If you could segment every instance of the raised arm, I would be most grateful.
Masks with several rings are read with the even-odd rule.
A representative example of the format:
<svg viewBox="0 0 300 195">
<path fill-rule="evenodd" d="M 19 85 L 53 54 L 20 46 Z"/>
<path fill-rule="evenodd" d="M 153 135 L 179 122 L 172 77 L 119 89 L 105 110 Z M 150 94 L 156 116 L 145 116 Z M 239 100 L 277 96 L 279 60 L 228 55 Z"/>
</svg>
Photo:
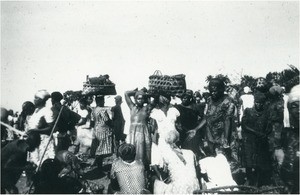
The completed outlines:
<svg viewBox="0 0 300 195">
<path fill-rule="evenodd" d="M 125 96 L 125 100 L 129 108 L 132 109 L 134 106 L 135 105 L 131 98 L 131 96 L 134 96 L 136 92 L 136 90 L 132 90 L 130 91 L 126 91 L 124 95 Z"/>
</svg>

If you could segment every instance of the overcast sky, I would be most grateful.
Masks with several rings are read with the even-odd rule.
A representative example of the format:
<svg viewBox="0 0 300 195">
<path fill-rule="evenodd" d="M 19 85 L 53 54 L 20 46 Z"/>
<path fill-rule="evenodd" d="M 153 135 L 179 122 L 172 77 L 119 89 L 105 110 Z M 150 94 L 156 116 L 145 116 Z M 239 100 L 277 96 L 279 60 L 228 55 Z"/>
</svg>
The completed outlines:
<svg viewBox="0 0 300 195">
<path fill-rule="evenodd" d="M 35 92 L 40 89 L 47 89 L 50 93 L 54 91 L 81 90 L 86 75 L 97 76 L 101 74 L 109 74 L 112 81 L 116 84 L 118 93 L 122 95 L 125 90 L 147 86 L 149 76 L 156 70 L 161 70 L 163 74 L 173 75 L 182 73 L 186 75 L 187 87 L 195 90 L 204 88 L 206 75 L 227 74 L 232 78 L 244 74 L 255 76 L 265 76 L 268 71 L 279 71 L 288 68 L 287 64 L 292 64 L 299 67 L 299 2 L 264 1 L 217 1 L 213 2 L 197 1 L 151 1 L 128 1 L 124 2 L 96 1 L 79 1 L 73 2 L 61 1 L 27 1 L 23 2 L 1 1 L 1 106 L 19 111 L 23 102 L 28 100 L 32 101 Z"/>
</svg>

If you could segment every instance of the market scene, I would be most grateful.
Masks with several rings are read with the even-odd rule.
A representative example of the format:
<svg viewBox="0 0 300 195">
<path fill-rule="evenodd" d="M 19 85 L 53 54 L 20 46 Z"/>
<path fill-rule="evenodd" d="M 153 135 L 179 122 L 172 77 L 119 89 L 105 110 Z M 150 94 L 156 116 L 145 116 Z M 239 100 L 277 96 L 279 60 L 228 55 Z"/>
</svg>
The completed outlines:
<svg viewBox="0 0 300 195">
<path fill-rule="evenodd" d="M 1 194 L 299 194 L 299 103 L 300 99 L 299 34 L 299 1 L 221 1 L 1 1 L 1 141 Z"/>
<path fill-rule="evenodd" d="M 299 104 L 300 96 L 299 71 L 294 65 L 280 72 L 271 72 L 264 77 L 256 78 L 245 75 L 240 84 L 230 85 L 230 78 L 221 74 L 207 77 L 207 93 L 186 88 L 185 74 L 171 75 L 164 75 L 158 70 L 149 77 L 148 86 L 127 91 L 123 94 L 117 94 L 114 82 L 109 79 L 109 75 L 94 77 L 87 76 L 81 91 L 67 91 L 63 93 L 56 91 L 51 93 L 46 90 L 39 90 L 34 95 L 34 101 L 24 101 L 20 114 L 1 106 L 1 193 L 19 193 L 19 188 L 29 190 L 22 193 L 65 193 L 69 194 L 80 193 L 128 193 L 132 194 L 151 193 L 157 194 L 172 193 L 186 194 L 216 192 L 239 193 L 299 193 Z M 121 107 L 124 99 L 130 111 L 130 118 L 124 118 Z M 110 107 L 105 106 L 106 95 L 114 96 L 116 106 Z M 129 135 L 124 133 L 125 122 L 130 123 Z M 51 101 L 52 108 L 46 107 L 46 101 Z"/>
</svg>

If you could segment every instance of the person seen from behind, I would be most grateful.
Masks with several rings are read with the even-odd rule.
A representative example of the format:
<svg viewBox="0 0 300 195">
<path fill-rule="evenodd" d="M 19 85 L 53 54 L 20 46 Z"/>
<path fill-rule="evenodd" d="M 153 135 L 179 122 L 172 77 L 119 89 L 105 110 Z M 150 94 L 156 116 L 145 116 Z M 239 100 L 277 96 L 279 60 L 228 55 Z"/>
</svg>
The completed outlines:
<svg viewBox="0 0 300 195">
<path fill-rule="evenodd" d="M 5 146 L 1 150 L 1 193 L 5 195 L 5 189 L 9 193 L 17 194 L 18 192 L 16 185 L 23 171 L 32 171 L 36 169 L 36 164 L 27 161 L 27 153 L 35 150 L 39 146 L 41 142 L 41 138 L 39 133 L 31 131 L 27 135 L 27 139 L 21 139 L 15 140 Z"/>
<path fill-rule="evenodd" d="M 123 103 L 122 98 L 123 97 L 119 95 L 115 97 L 115 106 L 113 106 L 111 110 L 112 112 L 112 116 L 114 135 L 115 136 L 116 148 L 121 144 L 119 143 L 121 143 L 125 141 L 126 136 L 124 133 L 125 120 L 122 111 L 121 104 Z"/>
<path fill-rule="evenodd" d="M 135 146 L 131 144 L 124 143 L 119 146 L 118 151 L 118 158 L 113 162 L 111 172 L 111 189 L 115 192 L 126 194 L 140 194 L 144 192 L 146 188 L 145 171 L 144 166 L 141 160 L 135 160 L 136 151 Z"/>
<path fill-rule="evenodd" d="M 94 109 L 91 114 L 91 127 L 93 127 L 93 135 L 94 137 L 92 143 L 92 148 L 96 147 L 94 151 L 92 151 L 91 155 L 95 155 L 95 160 L 93 164 L 97 166 L 99 170 L 102 170 L 103 162 L 104 158 L 111 156 L 113 152 L 113 141 L 112 122 L 108 113 L 107 108 L 104 107 L 105 101 L 104 96 L 100 95 L 98 95 L 95 99 L 96 103 L 96 107 Z"/>
</svg>

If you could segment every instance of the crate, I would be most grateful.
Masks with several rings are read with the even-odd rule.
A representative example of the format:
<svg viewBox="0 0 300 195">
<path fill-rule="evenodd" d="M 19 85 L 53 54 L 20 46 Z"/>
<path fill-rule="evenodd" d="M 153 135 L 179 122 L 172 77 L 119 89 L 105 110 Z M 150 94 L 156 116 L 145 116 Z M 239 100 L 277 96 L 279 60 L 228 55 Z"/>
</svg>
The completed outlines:
<svg viewBox="0 0 300 195">
<path fill-rule="evenodd" d="M 82 95 L 116 95 L 117 93 L 115 88 L 115 84 L 113 82 L 109 80 L 109 76 L 107 75 L 103 75 L 105 76 L 100 75 L 99 77 L 92 77 L 90 78 L 87 74 L 86 80 L 87 81 L 83 83 L 83 88 Z"/>
</svg>

